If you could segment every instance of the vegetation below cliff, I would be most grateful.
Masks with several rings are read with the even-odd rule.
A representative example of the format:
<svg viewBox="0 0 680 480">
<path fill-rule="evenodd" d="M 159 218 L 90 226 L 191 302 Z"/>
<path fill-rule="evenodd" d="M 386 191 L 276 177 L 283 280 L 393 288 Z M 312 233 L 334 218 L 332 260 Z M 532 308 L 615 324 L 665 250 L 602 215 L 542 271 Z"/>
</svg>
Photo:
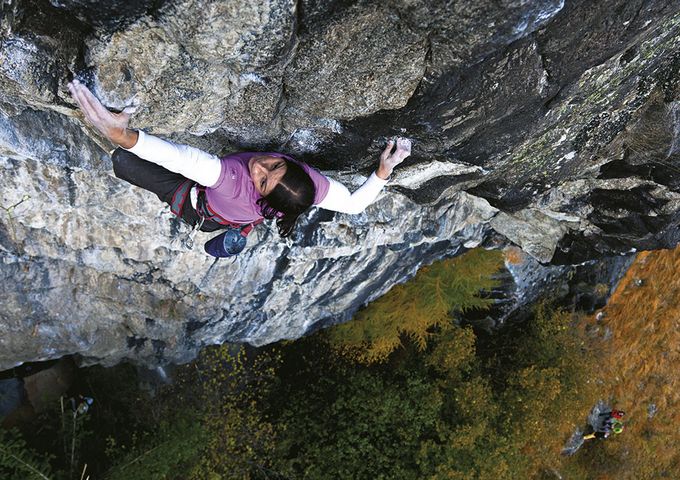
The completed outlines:
<svg viewBox="0 0 680 480">
<path fill-rule="evenodd" d="M 678 322 L 680 305 L 680 280 L 677 275 L 680 265 L 680 249 L 640 253 L 597 320 L 593 319 L 589 328 L 592 334 L 601 338 L 596 345 L 600 345 L 598 375 L 601 393 L 619 408 L 627 412 L 628 419 L 625 432 L 613 441 L 588 445 L 575 457 L 575 461 L 591 472 L 591 477 L 599 480 L 655 478 L 678 478 L 680 474 L 680 455 L 677 448 L 680 394 L 677 387 L 680 377 L 679 363 L 680 359 Z"/>
<path fill-rule="evenodd" d="M 353 322 L 296 341 L 257 349 L 208 348 L 197 361 L 181 368 L 174 385 L 162 390 L 153 398 L 130 387 L 130 370 L 119 366 L 116 370 L 92 369 L 86 374 L 89 393 L 95 397 L 95 406 L 81 418 L 75 445 L 58 412 L 40 420 L 40 434 L 26 436 L 32 447 L 42 451 L 33 455 L 20 445 L 3 443 L 2 472 L 7 477 L 26 478 L 33 473 L 7 456 L 7 452 L 19 452 L 26 463 L 46 467 L 35 461 L 47 451 L 54 455 L 47 478 L 78 478 L 85 463 L 92 477 L 135 479 L 210 478 L 528 478 L 553 472 L 566 460 L 577 470 L 581 465 L 559 455 L 564 441 L 579 426 L 602 391 L 595 377 L 600 368 L 591 339 L 576 315 L 540 305 L 531 320 L 510 326 L 491 336 L 436 312 L 460 311 L 463 307 L 486 308 L 477 291 L 494 285 L 493 274 L 503 265 L 500 253 L 480 250 L 434 265 L 368 308 Z M 362 355 L 356 339 L 364 337 L 364 351 L 380 346 L 381 355 Z M 404 309 L 401 325 L 394 313 L 418 299 L 418 312 Z M 431 322 L 410 321 L 423 312 L 433 313 Z M 71 467 L 70 446 L 76 445 L 75 466 Z M 380 335 L 380 318 L 391 321 L 385 322 Z M 393 340 L 395 332 L 401 332 L 398 343 Z M 485 275 L 467 275 L 473 270 Z"/>
</svg>

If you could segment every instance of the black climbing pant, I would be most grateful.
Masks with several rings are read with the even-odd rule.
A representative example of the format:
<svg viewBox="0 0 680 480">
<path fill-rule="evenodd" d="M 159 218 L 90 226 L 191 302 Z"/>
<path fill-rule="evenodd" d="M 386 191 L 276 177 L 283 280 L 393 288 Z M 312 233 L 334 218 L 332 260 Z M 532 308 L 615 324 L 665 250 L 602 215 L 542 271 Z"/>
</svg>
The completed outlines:
<svg viewBox="0 0 680 480">
<path fill-rule="evenodd" d="M 154 163 L 144 160 L 132 153 L 121 148 L 117 148 L 112 155 L 112 159 L 114 174 L 120 179 L 156 194 L 160 200 L 170 205 L 174 194 L 180 186 L 189 179 L 179 174 L 172 172 Z M 188 197 L 182 208 L 181 218 L 191 226 L 195 225 L 201 220 Z M 209 220 L 205 220 L 200 230 L 210 232 L 225 228 L 224 226 Z"/>
</svg>

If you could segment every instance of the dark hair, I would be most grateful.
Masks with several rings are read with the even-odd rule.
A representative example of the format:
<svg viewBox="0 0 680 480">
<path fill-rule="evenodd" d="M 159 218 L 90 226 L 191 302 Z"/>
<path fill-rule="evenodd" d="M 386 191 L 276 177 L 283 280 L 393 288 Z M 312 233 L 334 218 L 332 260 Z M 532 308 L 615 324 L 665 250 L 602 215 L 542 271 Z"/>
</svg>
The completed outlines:
<svg viewBox="0 0 680 480">
<path fill-rule="evenodd" d="M 298 217 L 313 204 L 315 195 L 315 187 L 309 175 L 296 162 L 286 161 L 287 170 L 275 188 L 265 197 L 260 198 L 257 202 L 261 209 L 262 216 L 268 219 L 276 218 L 277 227 L 281 237 L 288 237 L 292 232 Z"/>
</svg>

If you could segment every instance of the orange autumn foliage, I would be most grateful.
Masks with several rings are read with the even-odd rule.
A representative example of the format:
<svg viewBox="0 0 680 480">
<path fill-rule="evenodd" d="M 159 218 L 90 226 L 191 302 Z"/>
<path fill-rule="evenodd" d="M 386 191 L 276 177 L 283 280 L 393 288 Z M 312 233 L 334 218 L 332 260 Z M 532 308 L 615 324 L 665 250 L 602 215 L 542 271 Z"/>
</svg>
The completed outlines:
<svg viewBox="0 0 680 480">
<path fill-rule="evenodd" d="M 476 249 L 457 257 L 444 260 L 422 268 L 411 281 L 395 286 L 387 293 L 357 313 L 352 321 L 337 326 L 328 332 L 331 344 L 337 352 L 366 364 L 384 361 L 394 351 L 401 347 L 403 338 L 409 338 L 421 351 L 425 349 L 433 328 L 449 322 L 453 313 L 488 308 L 494 301 L 483 296 L 482 292 L 497 286 L 499 282 L 494 276 L 504 264 L 500 252 Z"/>
<path fill-rule="evenodd" d="M 584 465 L 589 462 L 604 463 L 602 473 L 591 478 L 604 479 L 612 478 L 627 479 L 680 478 L 680 332 L 680 248 L 668 250 L 640 253 L 612 295 L 608 304 L 602 311 L 604 315 L 600 322 L 593 319 L 593 326 L 603 336 L 602 391 L 609 395 L 615 408 L 626 411 L 626 430 L 620 435 L 605 442 L 588 445 L 579 461 Z"/>
</svg>

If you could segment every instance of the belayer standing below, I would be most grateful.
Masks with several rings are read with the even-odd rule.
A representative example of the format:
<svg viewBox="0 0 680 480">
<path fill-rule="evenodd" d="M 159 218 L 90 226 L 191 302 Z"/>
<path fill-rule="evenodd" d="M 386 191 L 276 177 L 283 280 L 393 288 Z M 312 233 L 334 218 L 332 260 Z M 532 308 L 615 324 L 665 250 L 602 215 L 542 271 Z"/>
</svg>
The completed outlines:
<svg viewBox="0 0 680 480">
<path fill-rule="evenodd" d="M 216 258 L 237 255 L 245 246 L 245 237 L 253 226 L 265 219 L 276 219 L 279 235 L 286 237 L 292 234 L 297 218 L 313 205 L 333 211 L 353 214 L 360 213 L 373 202 L 386 183 L 394 167 L 411 154 L 411 140 L 398 138 L 396 142 L 390 140 L 381 155 L 378 169 L 353 194 L 342 184 L 326 177 L 313 168 L 284 154 L 271 152 L 248 152 L 231 154 L 221 158 L 186 145 L 178 145 L 148 134 L 128 128 L 130 113 L 127 109 L 120 113 L 112 113 L 77 79 L 68 84 L 69 90 L 90 123 L 113 143 L 121 147 L 115 150 L 112 157 L 114 173 L 117 177 L 154 193 L 163 201 L 170 205 L 172 211 L 193 227 L 208 232 L 226 228 L 224 233 L 206 243 L 205 250 Z"/>
<path fill-rule="evenodd" d="M 624 426 L 622 420 L 625 415 L 625 412 L 618 410 L 612 410 L 603 412 L 598 415 L 599 424 L 592 428 L 595 430 L 582 438 L 585 440 L 592 439 L 606 439 L 610 437 L 611 433 L 619 434 L 623 432 Z"/>
</svg>

